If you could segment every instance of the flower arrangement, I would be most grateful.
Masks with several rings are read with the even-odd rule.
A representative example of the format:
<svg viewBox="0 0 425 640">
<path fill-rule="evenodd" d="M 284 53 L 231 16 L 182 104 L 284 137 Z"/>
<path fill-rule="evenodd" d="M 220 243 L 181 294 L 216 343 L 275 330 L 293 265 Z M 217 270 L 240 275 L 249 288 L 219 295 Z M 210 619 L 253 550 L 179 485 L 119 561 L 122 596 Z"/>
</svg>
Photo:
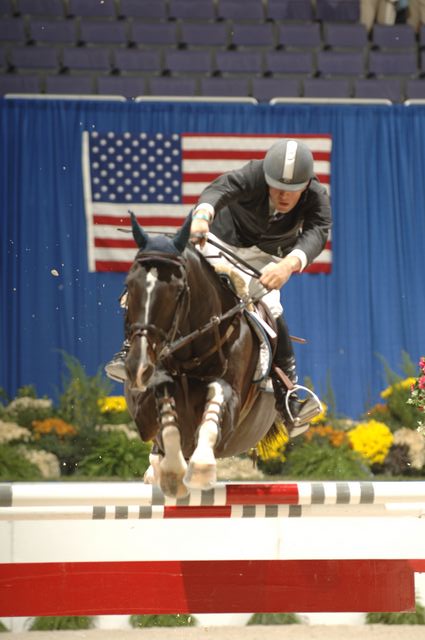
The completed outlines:
<svg viewBox="0 0 425 640">
<path fill-rule="evenodd" d="M 52 433 L 56 435 L 60 438 L 63 438 L 69 436 L 73 436 L 78 432 L 73 425 L 69 424 L 60 418 L 53 417 L 42 420 L 37 420 L 33 421 L 32 425 L 34 433 L 34 437 L 37 441 L 43 435 Z"/>
<path fill-rule="evenodd" d="M 127 405 L 124 396 L 110 396 L 106 397 L 103 397 L 98 400 L 99 407 L 102 414 L 109 413 L 119 413 L 127 410 Z"/>
<path fill-rule="evenodd" d="M 418 378 L 414 378 L 410 386 L 410 396 L 407 400 L 407 404 L 416 407 L 420 412 L 425 412 L 425 358 L 424 356 L 420 358 L 418 366 L 420 371 Z M 421 419 L 418 422 L 418 432 L 425 436 L 425 420 Z"/>
<path fill-rule="evenodd" d="M 386 424 L 371 419 L 369 422 L 360 423 L 353 429 L 348 432 L 348 438 L 352 448 L 357 452 L 370 464 L 382 464 L 387 456 L 393 442 L 394 438 L 390 430 Z"/>
</svg>

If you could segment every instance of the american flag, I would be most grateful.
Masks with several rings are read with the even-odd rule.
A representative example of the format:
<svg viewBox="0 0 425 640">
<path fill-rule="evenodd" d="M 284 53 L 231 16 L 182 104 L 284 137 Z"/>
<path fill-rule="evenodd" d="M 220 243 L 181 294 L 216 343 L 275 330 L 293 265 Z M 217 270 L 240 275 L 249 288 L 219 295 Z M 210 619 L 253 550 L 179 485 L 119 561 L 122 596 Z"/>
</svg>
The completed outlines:
<svg viewBox="0 0 425 640">
<path fill-rule="evenodd" d="M 261 159 L 273 143 L 285 136 L 306 142 L 313 154 L 315 173 L 329 191 L 330 185 L 330 163 L 332 140 L 330 135 L 298 135 L 226 134 L 128 133 L 83 131 L 83 174 L 89 271 L 128 271 L 134 258 L 136 246 L 131 235 L 121 230 L 130 228 L 129 208 L 135 213 L 139 222 L 147 232 L 173 233 L 182 223 L 204 188 L 220 174 L 240 167 L 251 159 Z M 307 271 L 314 273 L 330 273 L 332 257 L 330 237 L 325 249 Z"/>
</svg>

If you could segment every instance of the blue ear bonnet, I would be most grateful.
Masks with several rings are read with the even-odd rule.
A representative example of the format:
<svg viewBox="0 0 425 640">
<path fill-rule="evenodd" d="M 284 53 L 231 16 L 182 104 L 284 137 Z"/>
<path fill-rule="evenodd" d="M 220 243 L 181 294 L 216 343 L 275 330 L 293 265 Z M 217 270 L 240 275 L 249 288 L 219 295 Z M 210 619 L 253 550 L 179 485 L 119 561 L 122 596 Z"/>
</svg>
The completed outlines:
<svg viewBox="0 0 425 640">
<path fill-rule="evenodd" d="M 192 216 L 191 213 L 188 215 L 182 227 L 177 232 L 174 237 L 170 238 L 164 235 L 148 235 L 138 223 L 135 214 L 130 211 L 133 236 L 137 245 L 141 251 L 145 251 L 151 253 L 161 253 L 175 255 L 181 254 L 184 250 L 189 239 Z"/>
</svg>

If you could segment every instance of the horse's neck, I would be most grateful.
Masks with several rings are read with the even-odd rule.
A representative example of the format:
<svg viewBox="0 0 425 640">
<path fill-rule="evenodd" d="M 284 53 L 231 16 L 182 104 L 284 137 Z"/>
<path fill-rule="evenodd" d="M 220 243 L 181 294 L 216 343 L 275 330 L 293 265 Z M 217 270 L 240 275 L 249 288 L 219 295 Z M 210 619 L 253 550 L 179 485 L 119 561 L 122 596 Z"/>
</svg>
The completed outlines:
<svg viewBox="0 0 425 640">
<path fill-rule="evenodd" d="M 188 262 L 189 268 L 188 277 L 191 293 L 191 313 L 199 319 L 206 321 L 215 315 L 220 315 L 232 307 L 235 303 L 235 298 L 230 290 L 226 290 L 212 266 L 199 256 L 190 253 Z"/>
</svg>

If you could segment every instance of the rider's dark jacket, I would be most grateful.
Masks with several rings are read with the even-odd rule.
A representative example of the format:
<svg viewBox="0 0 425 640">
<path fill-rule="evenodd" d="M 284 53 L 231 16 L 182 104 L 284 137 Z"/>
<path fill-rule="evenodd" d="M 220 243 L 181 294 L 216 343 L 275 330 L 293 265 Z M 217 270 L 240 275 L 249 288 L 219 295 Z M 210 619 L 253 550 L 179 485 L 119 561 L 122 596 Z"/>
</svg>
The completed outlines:
<svg viewBox="0 0 425 640">
<path fill-rule="evenodd" d="M 309 265 L 325 247 L 331 225 L 331 210 L 329 198 L 325 189 L 316 178 L 312 180 L 293 210 L 285 214 L 270 215 L 269 188 L 265 180 L 262 160 L 254 160 L 249 162 L 240 169 L 223 174 L 211 183 L 200 195 L 198 203 L 208 203 L 213 206 L 216 214 L 210 229 L 217 237 L 234 246 L 241 247 L 255 246 L 268 253 L 283 257 L 294 249 L 300 249 L 305 253 Z"/>
</svg>

